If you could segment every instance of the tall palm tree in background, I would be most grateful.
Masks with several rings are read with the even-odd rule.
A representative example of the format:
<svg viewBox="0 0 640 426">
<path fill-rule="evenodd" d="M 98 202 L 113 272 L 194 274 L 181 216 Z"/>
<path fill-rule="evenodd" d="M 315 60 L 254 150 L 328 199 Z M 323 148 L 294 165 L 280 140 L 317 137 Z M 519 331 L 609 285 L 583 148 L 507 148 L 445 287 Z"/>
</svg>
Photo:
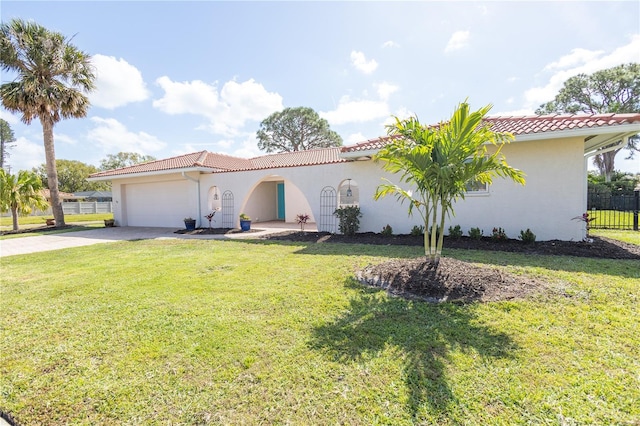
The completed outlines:
<svg viewBox="0 0 640 426">
<path fill-rule="evenodd" d="M 468 103 L 463 102 L 457 108 L 449 121 L 441 123 L 437 126 L 424 126 L 414 117 L 404 120 L 396 119 L 396 123 L 387 127 L 392 141 L 376 154 L 374 160 L 383 162 L 383 168 L 392 174 L 401 173 L 400 181 L 412 186 L 406 189 L 391 182 L 379 185 L 374 196 L 375 200 L 393 193 L 400 201 L 409 200 L 409 215 L 415 208 L 422 217 L 425 229 L 424 238 L 425 254 L 432 265 L 437 268 L 442 251 L 445 220 L 446 216 L 454 213 L 454 201 L 464 198 L 469 184 L 477 183 L 490 184 L 494 176 L 507 177 L 520 184 L 526 183 L 523 172 L 508 165 L 501 151 L 502 146 L 514 139 L 511 134 L 492 131 L 489 124 L 482 122 L 492 105 L 471 113 Z M 489 152 L 487 146 L 494 146 L 493 152 Z"/>
<path fill-rule="evenodd" d="M 31 213 L 32 209 L 47 210 L 48 204 L 42 192 L 42 183 L 38 176 L 34 173 L 22 170 L 16 175 L 9 174 L 4 169 L 0 169 L 0 212 L 11 211 L 13 222 L 13 231 L 19 230 L 18 223 L 18 214 L 25 215 Z"/>
<path fill-rule="evenodd" d="M 23 122 L 29 125 L 34 118 L 38 118 L 42 124 L 45 150 L 48 186 L 50 191 L 52 211 L 55 219 L 56 226 L 64 226 L 64 215 L 59 194 L 55 155 L 53 126 L 63 118 L 78 118 L 85 117 L 90 105 L 86 94 L 93 89 L 95 76 L 90 61 L 91 57 L 74 46 L 60 33 L 50 31 L 39 24 L 15 19 L 7 23 L 2 23 L 0 31 L 0 63 L 3 70 L 17 73 L 14 81 L 0 85 L 0 93 L 3 107 L 12 112 L 21 113 Z"/>
</svg>

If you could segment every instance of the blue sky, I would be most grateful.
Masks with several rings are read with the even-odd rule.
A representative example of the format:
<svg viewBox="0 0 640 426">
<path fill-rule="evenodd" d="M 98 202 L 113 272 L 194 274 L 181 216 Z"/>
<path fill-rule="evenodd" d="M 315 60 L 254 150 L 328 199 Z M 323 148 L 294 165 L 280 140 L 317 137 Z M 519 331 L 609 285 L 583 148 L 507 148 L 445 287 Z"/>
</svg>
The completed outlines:
<svg viewBox="0 0 640 426">
<path fill-rule="evenodd" d="M 553 98 L 567 78 L 630 62 L 640 62 L 640 1 L 504 2 L 228 2 L 206 1 L 188 2 L 2 1 L 0 9 L 3 22 L 15 18 L 30 20 L 72 38 L 72 43 L 92 56 L 97 76 L 97 90 L 89 95 L 92 105 L 86 118 L 60 121 L 54 129 L 57 158 L 97 165 L 107 155 L 127 150 L 162 158 L 203 150 L 245 157 L 260 155 L 255 137 L 261 119 L 285 107 L 307 106 L 317 110 L 348 144 L 383 135 L 391 116 L 417 115 L 424 124 L 448 118 L 458 103 L 468 98 L 473 109 L 492 103 L 491 115 L 531 115 L 539 105 Z M 18 140 L 9 160 L 12 170 L 29 169 L 45 162 L 40 122 L 25 126 L 18 117 L 0 108 L 0 116 L 9 122 Z M 616 158 L 617 169 L 640 172 L 640 156 L 624 162 L 625 151 Z M 2 83 L 14 77 L 3 73 Z"/>
</svg>

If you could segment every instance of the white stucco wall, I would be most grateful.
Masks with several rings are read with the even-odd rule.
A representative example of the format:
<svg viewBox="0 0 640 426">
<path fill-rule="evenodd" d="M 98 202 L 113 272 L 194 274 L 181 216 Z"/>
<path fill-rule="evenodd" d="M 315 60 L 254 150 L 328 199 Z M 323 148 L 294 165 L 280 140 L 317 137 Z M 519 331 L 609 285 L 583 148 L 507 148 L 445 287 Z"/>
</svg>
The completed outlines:
<svg viewBox="0 0 640 426">
<path fill-rule="evenodd" d="M 471 227 L 480 227 L 486 235 L 490 235 L 493 227 L 502 227 L 510 238 L 517 238 L 521 230 L 529 228 L 536 234 L 538 240 L 581 240 L 584 236 L 582 223 L 571 219 L 580 215 L 586 210 L 586 202 L 584 190 L 586 179 L 584 168 L 583 143 L 581 139 L 564 139 L 513 143 L 503 148 L 508 164 L 523 171 L 526 175 L 526 185 L 522 186 L 501 178 L 494 178 L 494 183 L 490 186 L 488 195 L 468 196 L 454 207 L 456 214 L 449 223 L 460 224 L 465 232 Z"/>
<path fill-rule="evenodd" d="M 521 230 L 529 228 L 536 234 L 538 240 L 581 240 L 584 236 L 584 224 L 570 219 L 582 214 L 586 207 L 585 187 L 586 183 L 582 139 L 571 139 L 516 142 L 502 148 L 509 164 L 526 172 L 527 184 L 523 186 L 497 177 L 486 195 L 470 195 L 455 205 L 455 217 L 448 220 L 445 227 L 458 224 L 467 232 L 472 227 L 479 227 L 489 236 L 493 227 L 502 227 L 510 238 L 517 238 Z M 234 196 L 234 211 L 236 216 L 243 212 L 260 221 L 276 219 L 277 198 L 275 185 L 277 181 L 285 183 L 286 222 L 295 222 L 296 214 L 309 213 L 314 223 L 320 212 L 320 193 L 325 186 L 330 186 L 337 190 L 341 182 L 349 178 L 358 183 L 360 211 L 362 212 L 360 232 L 380 232 L 385 225 L 391 225 L 395 234 L 409 233 L 414 225 L 422 224 L 419 216 L 407 217 L 407 203 L 401 204 L 392 196 L 374 202 L 373 195 L 383 176 L 397 183 L 397 176 L 389 175 L 382 171 L 381 165 L 370 161 L 355 161 L 346 163 L 240 172 L 210 173 L 199 175 L 200 183 L 199 201 L 196 182 L 187 181 L 191 206 L 178 205 L 168 206 L 177 218 L 207 214 L 209 189 L 216 185 L 220 194 L 230 190 Z M 126 187 L 122 185 L 180 179 L 185 180 L 178 174 L 113 181 L 114 215 L 119 224 L 126 226 Z M 163 226 L 182 226 L 174 221 Z"/>
</svg>

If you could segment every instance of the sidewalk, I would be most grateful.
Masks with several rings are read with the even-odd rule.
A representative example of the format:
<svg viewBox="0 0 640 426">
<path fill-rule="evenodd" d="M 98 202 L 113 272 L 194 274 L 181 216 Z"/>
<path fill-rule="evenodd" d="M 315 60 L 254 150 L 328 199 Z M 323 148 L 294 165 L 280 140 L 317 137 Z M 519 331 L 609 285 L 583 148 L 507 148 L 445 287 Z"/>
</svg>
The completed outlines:
<svg viewBox="0 0 640 426">
<path fill-rule="evenodd" d="M 97 228 L 92 230 L 37 236 L 27 236 L 16 238 L 0 240 L 0 257 L 47 251 L 104 243 L 145 239 L 243 239 L 259 237 L 270 233 L 281 232 L 285 230 L 297 230 L 297 225 L 278 222 L 265 222 L 252 225 L 261 232 L 208 235 L 198 235 L 176 234 L 176 228 L 128 227 Z"/>
</svg>

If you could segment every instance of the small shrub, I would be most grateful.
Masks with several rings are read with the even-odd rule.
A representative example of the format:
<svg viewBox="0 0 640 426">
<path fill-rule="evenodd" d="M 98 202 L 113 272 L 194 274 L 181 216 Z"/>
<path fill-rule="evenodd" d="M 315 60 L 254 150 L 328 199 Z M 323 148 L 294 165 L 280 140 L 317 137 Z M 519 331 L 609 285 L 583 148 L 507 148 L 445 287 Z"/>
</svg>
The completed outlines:
<svg viewBox="0 0 640 426">
<path fill-rule="evenodd" d="M 477 240 L 481 239 L 483 235 L 483 231 L 479 228 L 475 227 L 476 228 L 471 228 L 468 232 L 469 237 L 473 239 Z"/>
<path fill-rule="evenodd" d="M 492 234 L 491 238 L 495 241 L 503 241 L 508 239 L 506 233 L 503 228 L 499 227 L 497 228 L 493 227 Z"/>
<path fill-rule="evenodd" d="M 309 215 L 305 213 L 306 214 L 298 214 L 296 217 L 297 222 L 300 226 L 301 232 L 304 231 L 305 226 L 310 217 Z"/>
<path fill-rule="evenodd" d="M 393 235 L 393 231 L 392 227 L 388 224 L 382 229 L 381 234 L 384 236 L 391 236 Z"/>
<path fill-rule="evenodd" d="M 536 239 L 536 235 L 528 228 L 527 227 L 526 231 L 521 230 L 520 233 L 519 239 L 528 244 L 533 243 L 534 243 Z"/>
<path fill-rule="evenodd" d="M 414 225 L 410 232 L 410 235 L 415 236 L 421 236 L 424 234 L 425 228 L 423 225 Z"/>
<path fill-rule="evenodd" d="M 359 229 L 359 218 L 363 216 L 358 206 L 348 206 L 346 207 L 337 208 L 334 212 L 334 215 L 338 217 L 339 221 L 339 229 L 342 234 L 352 236 L 356 234 Z"/>
<path fill-rule="evenodd" d="M 450 237 L 457 240 L 458 239 L 460 239 L 463 235 L 463 233 L 460 225 L 455 225 L 457 226 L 453 227 L 450 226 L 448 230 L 449 232 L 449 237 Z"/>
</svg>

